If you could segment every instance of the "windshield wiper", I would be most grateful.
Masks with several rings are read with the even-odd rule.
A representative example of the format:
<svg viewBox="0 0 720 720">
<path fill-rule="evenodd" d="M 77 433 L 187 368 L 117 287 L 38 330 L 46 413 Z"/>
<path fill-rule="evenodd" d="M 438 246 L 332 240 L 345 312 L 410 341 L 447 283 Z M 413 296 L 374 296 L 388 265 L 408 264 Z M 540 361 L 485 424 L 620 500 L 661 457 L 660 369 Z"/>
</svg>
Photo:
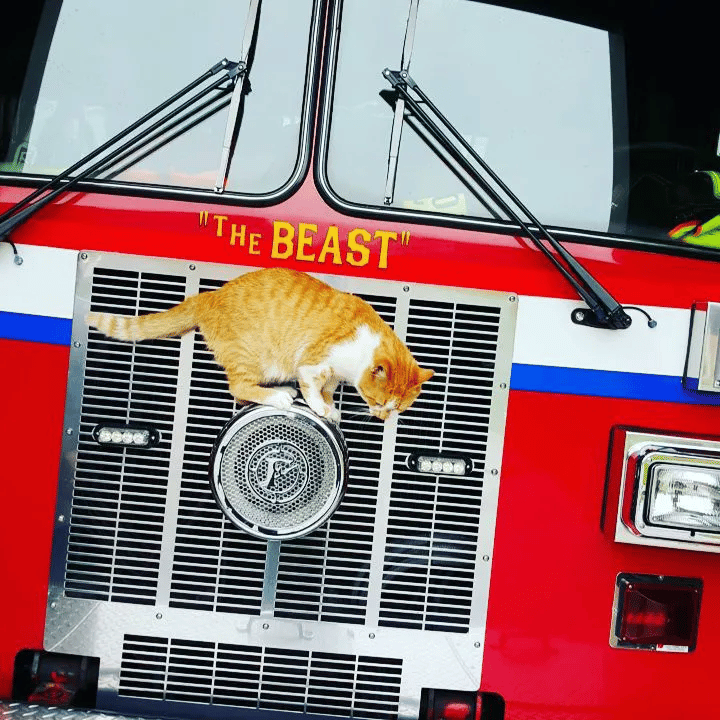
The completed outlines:
<svg viewBox="0 0 720 720">
<path fill-rule="evenodd" d="M 398 97 L 395 106 L 394 115 L 389 148 L 384 203 L 389 206 L 393 200 L 395 183 L 397 174 L 397 165 L 405 108 L 405 102 L 402 97 Z M 401 71 L 408 73 L 412 55 L 419 3 L 419 0 L 410 0 L 408 15 L 401 59 Z"/>
<path fill-rule="evenodd" d="M 250 55 L 254 48 L 258 30 L 260 0 L 251 0 L 246 21 L 240 58 L 238 66 L 242 73 L 233 91 L 232 95 L 219 167 L 215 187 L 215 191 L 219 193 L 223 192 L 225 188 L 230 161 L 232 146 L 241 122 L 242 113 L 241 102 L 242 98 L 249 90 L 249 86 L 246 82 L 250 63 Z"/>
<path fill-rule="evenodd" d="M 0 216 L 0 242 L 8 242 L 13 249 L 16 264 L 23 263 L 10 237 L 11 233 L 40 209 L 80 182 L 103 172 L 160 138 L 161 142 L 142 154 L 143 158 L 231 102 L 227 97 L 237 83 L 237 79 L 245 74 L 246 68 L 224 58 L 182 89 L 49 181 L 16 203 Z M 146 124 L 178 102 L 194 90 L 219 74 L 223 73 L 179 105 L 173 108 L 150 125 Z M 184 125 L 171 136 L 167 137 L 167 131 Z M 111 150 L 100 159 L 88 166 L 92 160 Z M 135 131 L 139 131 L 127 140 Z M 141 158 L 135 158 L 132 164 Z"/>
<path fill-rule="evenodd" d="M 420 88 L 405 69 L 398 71 L 386 69 L 382 73 L 397 93 L 398 101 L 403 100 L 403 110 L 407 109 L 417 119 L 432 138 L 506 215 L 520 226 L 522 230 L 564 276 L 591 310 L 591 314 L 581 309 L 574 310 L 571 314 L 573 323 L 611 329 L 625 329 L 631 326 L 632 319 L 606 289 L 564 248 L 520 201 Z M 520 213 L 498 192 L 479 171 L 477 164 L 514 205 Z M 522 218 L 520 212 L 537 230 L 532 230 Z M 389 180 L 389 174 L 385 193 L 387 203 Z M 542 239 L 546 240 L 557 256 L 545 244 Z M 657 324 L 650 319 L 649 326 L 653 327 Z M 436 147 L 429 143 L 434 152 L 438 152 Z M 476 164 L 470 161 L 465 153 L 469 155 Z M 394 184 L 394 167 L 392 178 Z"/>
</svg>

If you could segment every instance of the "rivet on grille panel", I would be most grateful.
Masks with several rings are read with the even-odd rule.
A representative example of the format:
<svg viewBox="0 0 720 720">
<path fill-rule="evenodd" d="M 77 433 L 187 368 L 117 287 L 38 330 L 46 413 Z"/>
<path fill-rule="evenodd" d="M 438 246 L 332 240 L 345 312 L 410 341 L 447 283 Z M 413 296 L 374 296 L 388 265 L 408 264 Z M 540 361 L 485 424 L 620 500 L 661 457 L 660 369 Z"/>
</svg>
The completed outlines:
<svg viewBox="0 0 720 720">
<path fill-rule="evenodd" d="M 211 459 L 211 486 L 217 502 L 231 522 L 255 537 L 271 540 L 291 539 L 307 535 L 328 520 L 341 501 L 347 482 L 347 448 L 340 430 L 302 406 L 296 405 L 288 410 L 280 410 L 265 406 L 253 406 L 242 411 L 226 425 L 219 437 Z"/>
</svg>

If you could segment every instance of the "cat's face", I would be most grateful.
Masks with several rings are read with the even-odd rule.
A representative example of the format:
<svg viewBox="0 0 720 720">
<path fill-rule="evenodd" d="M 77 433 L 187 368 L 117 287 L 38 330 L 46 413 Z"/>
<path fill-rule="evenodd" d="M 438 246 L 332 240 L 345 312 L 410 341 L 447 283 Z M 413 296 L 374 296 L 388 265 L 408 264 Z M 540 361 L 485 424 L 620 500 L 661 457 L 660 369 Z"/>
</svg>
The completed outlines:
<svg viewBox="0 0 720 720">
<path fill-rule="evenodd" d="M 433 370 L 420 368 L 414 360 L 408 363 L 393 362 L 387 358 L 376 358 L 375 362 L 363 374 L 358 386 L 358 390 L 368 406 L 371 414 L 384 421 L 394 413 L 401 413 L 408 409 L 417 398 L 422 389 L 422 384 L 430 379 L 434 374 Z"/>
</svg>

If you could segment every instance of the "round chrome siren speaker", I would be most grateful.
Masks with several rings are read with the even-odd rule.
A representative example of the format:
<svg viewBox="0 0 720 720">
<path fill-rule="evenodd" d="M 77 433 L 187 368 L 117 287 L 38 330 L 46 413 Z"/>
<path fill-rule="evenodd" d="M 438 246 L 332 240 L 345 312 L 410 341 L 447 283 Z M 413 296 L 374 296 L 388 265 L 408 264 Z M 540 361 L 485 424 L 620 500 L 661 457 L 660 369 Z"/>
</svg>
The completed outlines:
<svg viewBox="0 0 720 720">
<path fill-rule="evenodd" d="M 292 539 L 308 534 L 328 520 L 341 501 L 347 484 L 347 447 L 341 431 L 333 424 L 319 417 L 303 405 L 294 405 L 288 410 L 280 410 L 266 406 L 251 406 L 237 414 L 223 429 L 215 446 L 211 460 L 211 486 L 219 506 L 232 523 L 255 537 L 270 540 Z"/>
</svg>

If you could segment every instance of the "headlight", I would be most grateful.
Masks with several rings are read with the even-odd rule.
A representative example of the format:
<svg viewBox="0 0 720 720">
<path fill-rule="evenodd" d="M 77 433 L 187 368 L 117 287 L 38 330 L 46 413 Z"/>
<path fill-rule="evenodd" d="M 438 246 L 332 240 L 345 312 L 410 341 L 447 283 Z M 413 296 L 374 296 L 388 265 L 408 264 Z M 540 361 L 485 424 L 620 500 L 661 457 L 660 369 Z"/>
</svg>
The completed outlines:
<svg viewBox="0 0 720 720">
<path fill-rule="evenodd" d="M 683 436 L 619 429 L 613 433 L 613 448 L 606 496 L 612 501 L 614 491 L 618 496 L 617 520 L 614 537 L 616 541 L 720 552 L 720 442 L 699 437 Z"/>
<path fill-rule="evenodd" d="M 686 457 L 682 464 L 670 459 L 653 462 L 648 469 L 646 511 L 644 519 L 647 525 L 710 532 L 720 532 L 720 470 L 707 465 L 707 459 Z"/>
</svg>

